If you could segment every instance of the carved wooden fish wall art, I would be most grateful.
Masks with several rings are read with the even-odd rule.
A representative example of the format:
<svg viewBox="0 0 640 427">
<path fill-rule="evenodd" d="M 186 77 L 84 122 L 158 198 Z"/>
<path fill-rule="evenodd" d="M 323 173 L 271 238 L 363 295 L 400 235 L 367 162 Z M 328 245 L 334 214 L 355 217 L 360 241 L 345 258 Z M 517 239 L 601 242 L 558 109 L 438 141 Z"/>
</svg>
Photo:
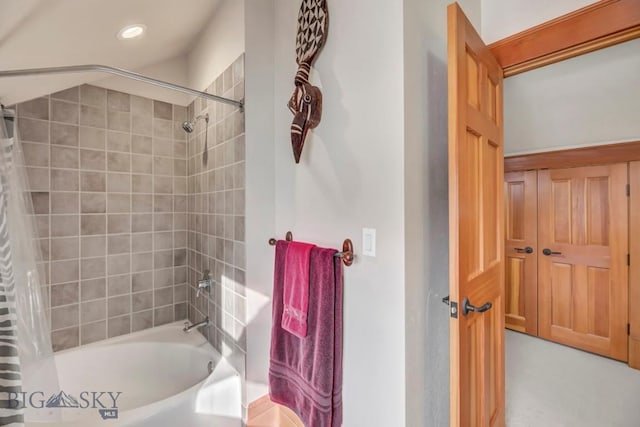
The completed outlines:
<svg viewBox="0 0 640 427">
<path fill-rule="evenodd" d="M 295 162 L 299 163 L 304 144 L 308 131 L 316 127 L 320 123 L 322 112 L 322 94 L 319 88 L 310 84 L 309 79 L 311 67 L 326 39 L 328 27 L 328 11 L 326 0 L 303 0 L 298 17 L 298 29 L 296 43 L 296 60 L 298 68 L 294 81 L 295 85 L 295 90 L 288 103 L 288 107 L 294 115 L 291 127 L 291 139 Z"/>
</svg>

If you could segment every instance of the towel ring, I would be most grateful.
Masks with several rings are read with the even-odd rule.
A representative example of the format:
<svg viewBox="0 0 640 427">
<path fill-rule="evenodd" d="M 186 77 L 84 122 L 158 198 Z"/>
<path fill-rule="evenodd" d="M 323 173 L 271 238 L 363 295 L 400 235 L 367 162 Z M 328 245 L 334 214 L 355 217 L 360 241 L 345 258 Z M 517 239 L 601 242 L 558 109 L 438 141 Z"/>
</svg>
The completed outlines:
<svg viewBox="0 0 640 427">
<path fill-rule="evenodd" d="M 341 257 L 342 261 L 345 266 L 352 266 L 355 257 L 353 247 L 352 240 L 348 238 L 344 240 L 342 248 L 342 252 L 338 252 L 334 254 L 334 257 Z M 293 241 L 293 236 L 291 231 L 287 231 L 285 238 L 286 241 Z M 270 238 L 268 241 L 269 245 L 275 246 L 277 242 L 277 238 Z"/>
</svg>

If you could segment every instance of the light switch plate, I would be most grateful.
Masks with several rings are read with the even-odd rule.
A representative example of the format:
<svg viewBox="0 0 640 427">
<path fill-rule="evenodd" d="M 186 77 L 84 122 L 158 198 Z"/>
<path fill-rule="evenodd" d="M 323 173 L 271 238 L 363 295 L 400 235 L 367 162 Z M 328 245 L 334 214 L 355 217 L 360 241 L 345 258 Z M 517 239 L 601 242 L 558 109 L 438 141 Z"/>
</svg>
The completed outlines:
<svg viewBox="0 0 640 427">
<path fill-rule="evenodd" d="M 362 228 L 362 254 L 365 256 L 376 257 L 376 229 L 366 228 Z"/>
</svg>

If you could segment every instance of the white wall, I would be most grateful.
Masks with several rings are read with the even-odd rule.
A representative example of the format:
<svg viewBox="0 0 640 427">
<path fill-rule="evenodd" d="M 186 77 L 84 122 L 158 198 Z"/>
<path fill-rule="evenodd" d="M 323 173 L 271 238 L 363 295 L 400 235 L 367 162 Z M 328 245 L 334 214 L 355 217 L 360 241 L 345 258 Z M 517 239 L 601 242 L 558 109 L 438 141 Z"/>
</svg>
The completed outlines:
<svg viewBox="0 0 640 427">
<path fill-rule="evenodd" d="M 481 0 L 482 8 L 481 16 L 482 24 L 481 34 L 485 43 L 491 43 L 552 19 L 591 4 L 595 0 L 534 0 Z"/>
<path fill-rule="evenodd" d="M 245 237 L 246 241 L 247 325 L 246 331 L 247 345 L 246 375 L 247 381 L 247 401 L 251 402 L 268 392 L 267 384 L 271 321 L 271 297 L 273 282 L 273 248 L 265 243 L 275 235 L 275 195 L 274 118 L 274 65 L 275 9 L 274 0 L 245 0 L 246 38 L 245 73 L 245 96 L 246 197 Z"/>
<path fill-rule="evenodd" d="M 128 70 L 155 69 L 152 65 L 183 55 L 193 47 L 193 41 L 208 22 L 220 0 L 190 0 L 186 2 L 171 0 L 80 0 L 2 0 L 0 6 L 0 69 L 16 69 L 86 64 L 101 64 L 124 68 Z M 0 79 L 0 100 L 6 104 L 23 101 L 85 83 L 92 83 L 110 77 L 102 73 L 67 74 Z M 147 33 L 139 39 L 122 41 L 115 36 L 124 25 L 143 22 L 147 27 Z M 177 101 L 163 95 L 161 99 L 171 102 Z M 157 96 L 154 92 L 145 92 L 145 96 Z M 148 87 L 145 83 L 140 83 L 140 87 Z"/>
<path fill-rule="evenodd" d="M 245 48 L 244 0 L 221 0 L 215 11 L 210 22 L 204 29 L 188 53 L 135 71 L 141 74 L 192 88 L 198 90 L 205 90 L 215 77 L 219 75 L 243 53 Z M 181 105 L 188 105 L 195 97 L 177 92 L 138 83 L 124 78 L 113 77 L 91 83 L 98 86 L 157 99 Z"/>
<path fill-rule="evenodd" d="M 269 127 L 264 123 L 264 132 L 249 134 L 252 120 L 248 103 L 247 116 L 247 158 L 249 174 L 254 174 L 252 167 L 275 169 L 275 227 L 268 231 L 281 238 L 290 229 L 296 239 L 310 241 L 326 246 L 339 247 L 346 236 L 352 238 L 356 247 L 357 263 L 345 270 L 344 325 L 344 426 L 405 426 L 404 253 L 404 174 L 402 2 L 381 0 L 330 1 L 330 23 L 329 38 L 312 71 L 312 80 L 323 89 L 323 121 L 309 136 L 299 165 L 294 164 L 289 133 L 292 116 L 285 105 L 292 92 L 295 72 L 295 38 L 299 0 L 277 0 L 274 5 L 274 82 L 275 164 L 268 156 L 258 162 L 254 151 L 261 143 L 270 144 Z M 265 330 L 264 325 L 250 324 L 249 328 L 248 375 L 254 382 L 266 384 L 266 366 L 269 356 L 268 341 L 255 336 Z M 377 258 L 366 258 L 361 255 L 361 227 L 377 228 Z M 262 249 L 248 247 L 249 269 L 253 262 L 273 263 L 273 248 L 269 247 L 265 239 L 257 243 Z M 251 88 L 250 78 L 258 78 L 249 64 L 253 42 L 247 29 L 247 102 L 261 102 Z M 262 278 L 250 285 L 256 293 L 272 293 Z M 248 181 L 247 218 L 251 221 L 252 194 L 256 197 Z M 262 10 L 262 20 L 252 19 L 257 26 L 264 22 L 270 28 L 268 11 Z M 259 78 L 268 82 L 268 63 Z M 259 315 L 258 319 L 270 322 L 267 315 Z M 271 216 L 270 207 L 267 202 L 266 215 Z M 268 312 L 271 308 L 269 303 L 262 311 Z M 262 37 L 270 36 L 267 28 Z M 247 5 L 247 15 L 253 14 Z"/>
<path fill-rule="evenodd" d="M 405 0 L 404 22 L 405 166 L 404 174 L 405 178 L 406 330 L 406 368 L 407 426 L 444 426 L 449 424 L 449 322 L 448 309 L 440 300 L 449 293 L 448 264 L 448 151 L 447 40 L 447 7 L 449 0 L 428 1 Z M 480 2 L 470 0 L 459 3 L 476 28 L 480 28 Z"/>
<path fill-rule="evenodd" d="M 621 142 L 640 139 L 640 121 L 637 113 L 640 109 L 640 39 L 584 55 L 505 79 L 504 98 L 505 130 L 505 155 L 589 145 Z M 482 0 L 482 37 L 488 43 L 498 40 L 591 4 L 594 0 L 568 0 L 564 1 L 544 0 L 533 2 L 525 0 Z"/>
<path fill-rule="evenodd" d="M 244 52 L 245 42 L 244 20 L 244 0 L 221 0 L 215 11 L 210 22 L 203 30 L 194 45 L 190 47 L 189 52 L 142 68 L 134 68 L 133 71 L 151 77 L 203 91 L 213 80 Z M 49 92 L 66 88 L 85 81 L 95 85 L 181 105 L 188 105 L 195 97 L 119 77 L 104 77 L 106 74 L 88 73 L 72 75 L 48 77 L 46 83 Z M 43 93 L 42 87 L 28 88 L 21 88 L 23 98 Z M 8 100 L 12 99 L 9 93 Z M 21 79 L 15 79 L 17 83 Z"/>
<path fill-rule="evenodd" d="M 447 426 L 449 417 L 449 369 L 448 311 L 440 299 L 448 293 L 447 120 L 446 1 L 404 0 L 402 9 L 388 1 L 329 2 L 331 23 L 328 43 L 315 65 L 311 76 L 324 93 L 324 113 L 321 125 L 309 135 L 300 165 L 294 165 L 289 138 L 291 115 L 284 105 L 291 93 L 295 70 L 294 39 L 298 0 L 247 0 L 247 237 L 249 312 L 247 376 L 252 383 L 249 401 L 266 393 L 270 321 L 273 251 L 265 242 L 272 235 L 281 237 L 290 229 L 297 238 L 335 247 L 346 237 L 352 237 L 360 256 L 361 226 L 378 228 L 378 258 L 358 257 L 358 262 L 345 270 L 345 339 L 344 372 L 345 426 Z M 461 5 L 476 28 L 480 28 L 482 10 L 476 0 L 467 0 Z"/>
<path fill-rule="evenodd" d="M 220 74 L 237 58 L 245 51 L 245 29 L 244 0 L 223 0 L 218 6 L 210 23 L 201 34 L 198 41 L 188 55 L 188 78 L 189 86 L 198 90 L 203 90 L 211 84 L 212 79 Z"/>
<path fill-rule="evenodd" d="M 94 85 L 154 99 L 185 106 L 190 103 L 193 97 L 176 91 L 165 89 L 148 84 L 144 84 L 133 80 L 120 77 L 111 77 L 90 83 Z M 185 54 L 150 66 L 135 70 L 138 73 L 150 77 L 184 86 L 189 86 L 187 79 L 187 58 Z"/>
<path fill-rule="evenodd" d="M 596 144 L 640 140 L 640 39 L 628 42 L 505 79 L 504 101 L 505 119 L 505 153 L 510 154 Z"/>
<path fill-rule="evenodd" d="M 340 247 L 345 237 L 353 238 L 356 246 L 357 262 L 344 272 L 344 349 L 343 368 L 344 426 L 405 426 L 404 249 L 403 165 L 404 161 L 403 102 L 402 2 L 383 0 L 330 1 L 330 27 L 327 43 L 312 71 L 312 81 L 320 86 L 324 95 L 322 123 L 309 135 L 299 166 L 293 162 L 289 129 L 292 117 L 285 105 L 292 92 L 295 70 L 295 35 L 299 0 L 278 0 L 276 10 L 275 102 L 276 232 L 279 237 L 292 230 L 296 238 L 331 247 Z M 361 227 L 377 228 L 377 258 L 368 258 L 361 255 Z"/>
</svg>

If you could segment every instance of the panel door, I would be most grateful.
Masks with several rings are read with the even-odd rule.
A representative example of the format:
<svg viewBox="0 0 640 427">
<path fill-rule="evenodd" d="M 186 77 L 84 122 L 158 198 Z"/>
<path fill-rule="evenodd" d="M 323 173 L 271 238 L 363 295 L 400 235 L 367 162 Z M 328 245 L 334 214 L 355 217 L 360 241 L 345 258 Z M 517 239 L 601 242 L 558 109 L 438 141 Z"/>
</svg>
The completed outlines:
<svg viewBox="0 0 640 427">
<path fill-rule="evenodd" d="M 449 177 L 450 287 L 451 309 L 450 336 L 450 387 L 451 393 L 450 424 L 457 427 L 505 426 L 504 372 L 504 279 L 503 130 L 502 97 L 502 70 L 457 4 L 448 6 L 449 133 Z"/>
<path fill-rule="evenodd" d="M 510 329 L 536 336 L 537 332 L 537 257 L 537 171 L 522 171 L 505 173 L 504 195 L 505 199 L 505 326 Z"/>
<path fill-rule="evenodd" d="M 628 282 L 627 254 L 628 250 L 627 164 L 612 165 L 538 171 L 539 203 L 539 302 L 539 336 L 554 341 L 620 360 L 627 360 Z"/>
</svg>

